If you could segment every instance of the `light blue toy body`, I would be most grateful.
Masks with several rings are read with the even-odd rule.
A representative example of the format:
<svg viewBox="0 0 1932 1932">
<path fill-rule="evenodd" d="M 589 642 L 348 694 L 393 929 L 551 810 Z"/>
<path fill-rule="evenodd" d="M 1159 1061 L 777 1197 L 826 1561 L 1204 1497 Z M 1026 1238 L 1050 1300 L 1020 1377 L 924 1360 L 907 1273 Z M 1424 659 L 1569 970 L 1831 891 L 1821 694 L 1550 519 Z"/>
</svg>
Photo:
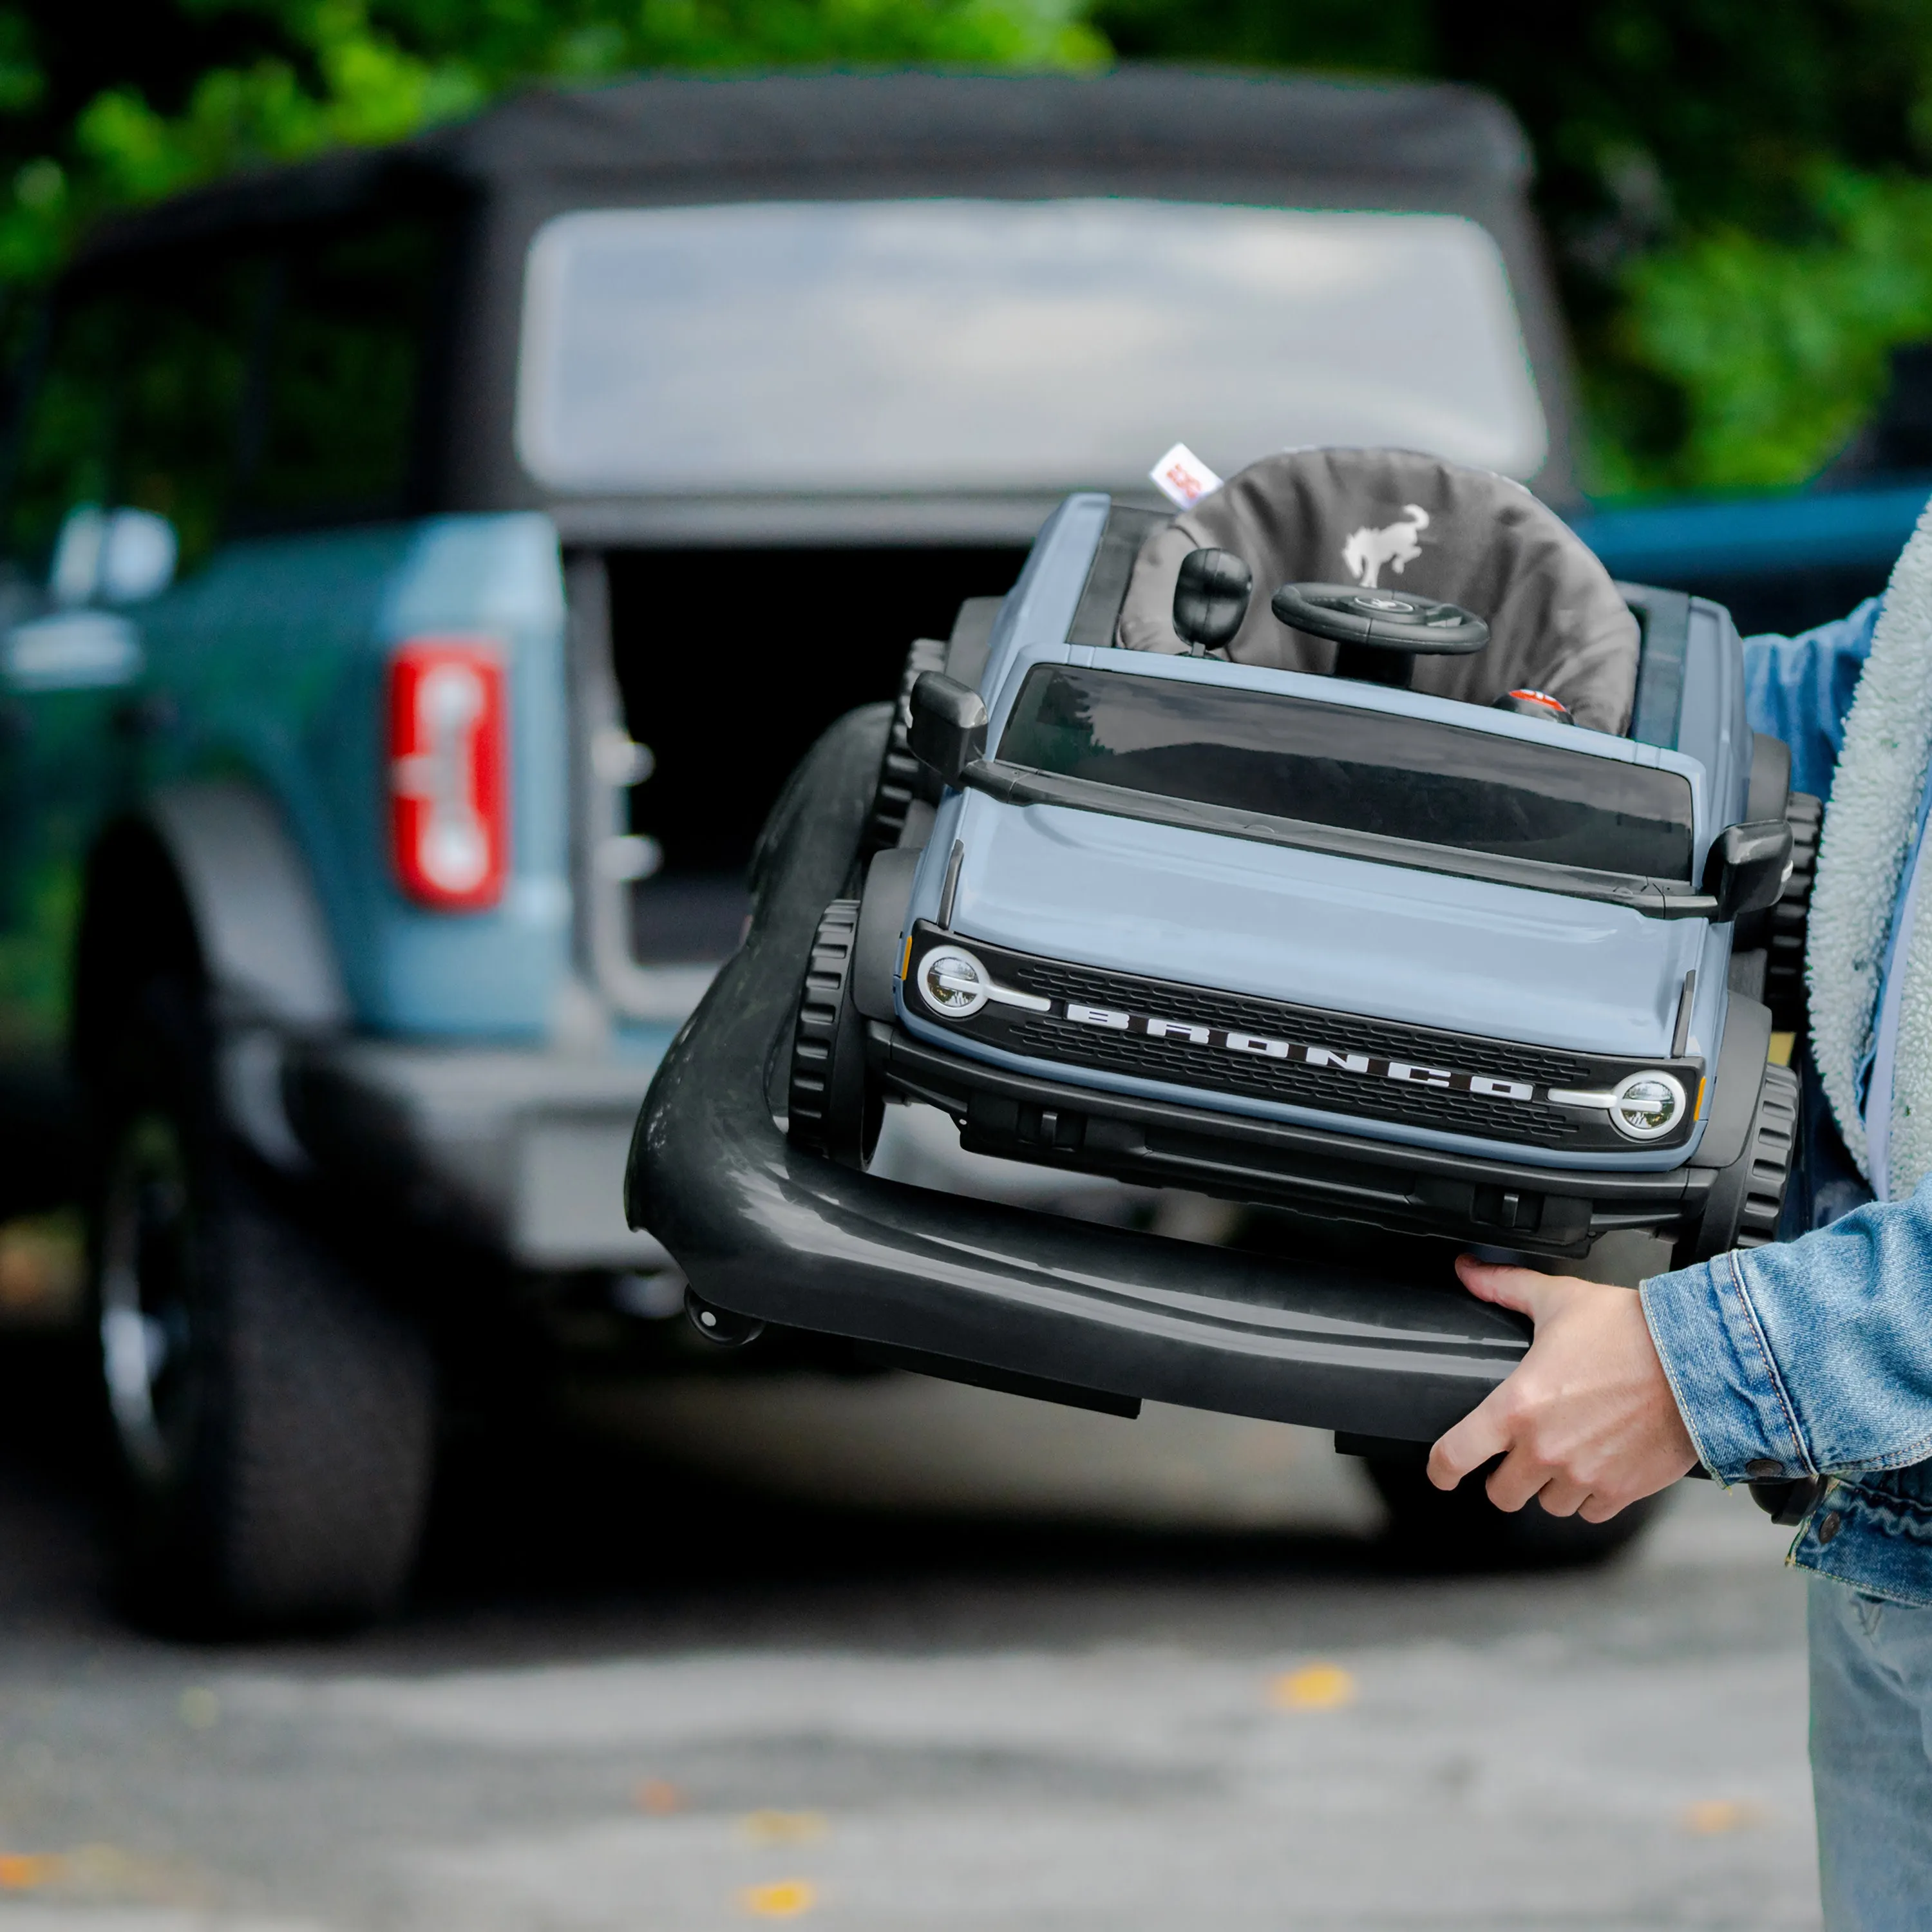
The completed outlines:
<svg viewBox="0 0 1932 1932">
<path fill-rule="evenodd" d="M 1664 920 L 1601 902 L 1048 804 L 1015 804 L 970 788 L 946 794 L 915 878 L 908 921 L 939 923 L 947 867 L 959 850 L 949 926 L 959 938 L 1097 969 L 1480 1037 L 1638 1058 L 1671 1054 L 1687 974 L 1697 975 L 1684 1052 L 1714 1065 L 1726 1022 L 1732 927 L 1701 918 Z M 1694 877 L 1718 830 L 1745 817 L 1751 760 L 1738 644 L 1727 616 L 1714 605 L 1693 606 L 1678 728 L 1667 744 L 1613 737 L 1402 690 L 1193 657 L 1162 656 L 1069 644 L 1067 637 L 1109 509 L 1103 495 L 1070 497 L 1045 529 L 1000 616 L 980 683 L 996 746 L 1026 672 L 1040 663 L 1086 664 L 1145 678 L 1212 684 L 1438 720 L 1475 733 L 1560 743 L 1567 752 L 1664 768 L 1687 778 L 1694 798 Z M 1704 1122 L 1679 1146 L 1574 1154 L 1308 1108 L 1014 1054 L 967 1038 L 924 1012 L 902 980 L 896 993 L 898 1022 L 916 1038 L 1021 1072 L 1145 1099 L 1346 1131 L 1353 1136 L 1554 1168 L 1651 1172 L 1681 1166 L 1698 1152 Z"/>
</svg>

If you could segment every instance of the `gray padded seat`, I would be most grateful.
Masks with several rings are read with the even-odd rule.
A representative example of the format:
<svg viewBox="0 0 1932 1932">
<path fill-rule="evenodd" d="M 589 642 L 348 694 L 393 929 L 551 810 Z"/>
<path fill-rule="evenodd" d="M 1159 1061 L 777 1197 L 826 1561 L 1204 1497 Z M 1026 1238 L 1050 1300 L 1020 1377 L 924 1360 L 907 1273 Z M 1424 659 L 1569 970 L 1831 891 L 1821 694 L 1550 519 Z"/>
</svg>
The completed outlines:
<svg viewBox="0 0 1932 1932">
<path fill-rule="evenodd" d="M 1456 604 L 1487 620 L 1492 636 L 1486 648 L 1467 656 L 1418 656 L 1412 688 L 1432 694 L 1486 705 L 1512 688 L 1532 687 L 1560 699 L 1580 725 L 1620 735 L 1628 729 L 1640 652 L 1640 628 L 1600 560 L 1552 512 L 1511 480 L 1411 452 L 1330 448 L 1290 452 L 1258 460 L 1146 540 L 1136 562 L 1118 622 L 1118 642 L 1129 649 L 1180 654 L 1189 649 L 1172 628 L 1172 596 L 1182 557 L 1196 548 L 1218 548 L 1241 556 L 1254 574 L 1248 615 L 1226 654 L 1239 662 L 1324 674 L 1333 671 L 1337 646 L 1286 628 L 1271 614 L 1269 596 L 1282 582 L 1367 583 Z"/>
</svg>

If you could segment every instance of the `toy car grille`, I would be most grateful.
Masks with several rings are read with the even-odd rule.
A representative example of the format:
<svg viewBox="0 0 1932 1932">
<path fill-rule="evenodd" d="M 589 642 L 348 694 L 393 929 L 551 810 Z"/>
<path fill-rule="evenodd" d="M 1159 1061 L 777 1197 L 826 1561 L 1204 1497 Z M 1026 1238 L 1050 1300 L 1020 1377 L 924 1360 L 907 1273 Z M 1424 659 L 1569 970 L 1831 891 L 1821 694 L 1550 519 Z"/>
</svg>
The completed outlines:
<svg viewBox="0 0 1932 1932">
<path fill-rule="evenodd" d="M 1640 1063 L 1449 1032 L 1038 958 L 974 940 L 968 947 L 1001 985 L 1053 1003 L 1046 1012 L 994 1001 L 949 1029 L 1028 1058 L 1238 1096 L 1522 1144 L 1564 1148 L 1629 1148 L 1613 1135 L 1604 1116 L 1546 1100 L 1547 1090 L 1602 1090 Z M 1226 1036 L 1234 1033 L 1298 1042 L 1357 1058 L 1357 1068 L 1316 1064 L 1312 1058 L 1229 1051 Z M 1364 1058 L 1378 1067 L 1394 1062 L 1457 1072 L 1453 1086 L 1363 1074 Z M 1130 1025 L 1097 1025 L 1069 1015 L 1098 1008 L 1136 1017 Z M 944 936 L 924 927 L 915 938 L 914 958 Z M 1689 1118 L 1664 1144 L 1681 1142 L 1692 1125 Z M 1678 1069 L 1694 1092 L 1698 1068 Z M 1163 1024 L 1156 1033 L 1144 1022 L 1154 1015 Z"/>
<path fill-rule="evenodd" d="M 1427 1063 L 1448 1058 L 1467 1063 L 1472 1046 L 1480 1049 L 1481 1065 L 1470 1070 L 1546 1085 L 1574 1088 L 1589 1084 L 1595 1070 L 1586 1058 L 1511 1042 L 1469 1040 L 1466 1036 L 1340 1012 L 1061 964 L 997 949 L 977 948 L 990 968 L 1024 992 L 1142 1010 L 1157 994 L 1164 1012 L 1180 1003 L 1177 1018 L 1268 1034 L 1289 1030 L 1336 1048 Z M 1168 1042 L 1148 1041 L 1139 1043 L 1155 1047 Z"/>
<path fill-rule="evenodd" d="M 1036 1058 L 1336 1113 L 1396 1120 L 1452 1132 L 1550 1146 L 1570 1144 L 1581 1132 L 1576 1117 L 1546 1103 L 1506 1102 L 1432 1088 L 1379 1083 L 1373 1088 L 1348 1072 L 1258 1060 L 1230 1064 L 1228 1055 L 1181 1042 L 1107 1034 L 1063 1021 L 1028 1018 L 1011 1029 L 1010 1049 Z"/>
</svg>

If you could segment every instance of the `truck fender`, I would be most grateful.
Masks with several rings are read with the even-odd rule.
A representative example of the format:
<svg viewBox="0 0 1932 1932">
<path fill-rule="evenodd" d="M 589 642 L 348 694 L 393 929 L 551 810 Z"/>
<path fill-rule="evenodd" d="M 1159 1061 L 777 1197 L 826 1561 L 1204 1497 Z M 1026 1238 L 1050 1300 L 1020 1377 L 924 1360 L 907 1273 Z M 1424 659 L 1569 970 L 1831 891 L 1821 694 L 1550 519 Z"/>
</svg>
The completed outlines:
<svg viewBox="0 0 1932 1932">
<path fill-rule="evenodd" d="M 1744 818 L 1750 821 L 1775 820 L 1786 816 L 1791 787 L 1792 754 L 1783 740 L 1754 731 L 1748 796 Z"/>
<path fill-rule="evenodd" d="M 282 1090 L 283 1058 L 290 1040 L 340 1030 L 350 1015 L 338 962 L 310 870 L 274 802 L 259 788 L 242 781 L 184 782 L 157 790 L 143 814 L 176 871 L 193 925 L 218 1028 L 220 1088 L 231 1124 L 260 1156 L 280 1168 L 299 1170 L 308 1163 L 284 1108 Z"/>
<path fill-rule="evenodd" d="M 1744 1154 L 1768 1059 L 1772 1028 L 1769 1010 L 1760 1003 L 1733 992 L 1730 998 L 1715 1072 L 1714 1090 L 1702 1139 L 1690 1164 L 1695 1167 L 1726 1168 Z"/>
<path fill-rule="evenodd" d="M 868 1019 L 890 1022 L 895 1018 L 894 988 L 898 976 L 900 949 L 921 850 L 902 848 L 876 854 L 871 862 L 862 901 L 856 938 L 854 986 L 854 1003 L 860 1013 Z"/>
</svg>

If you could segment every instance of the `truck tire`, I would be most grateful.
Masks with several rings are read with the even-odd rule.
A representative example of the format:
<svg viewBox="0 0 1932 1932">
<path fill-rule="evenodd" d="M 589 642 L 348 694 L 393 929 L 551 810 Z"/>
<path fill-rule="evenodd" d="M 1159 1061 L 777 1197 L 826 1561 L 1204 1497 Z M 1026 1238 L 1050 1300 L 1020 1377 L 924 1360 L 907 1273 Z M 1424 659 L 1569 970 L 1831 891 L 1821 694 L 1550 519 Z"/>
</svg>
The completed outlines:
<svg viewBox="0 0 1932 1932">
<path fill-rule="evenodd" d="M 1775 1240 L 1796 1149 L 1799 1088 L 1798 1077 L 1790 1067 L 1767 1064 L 1743 1151 L 1738 1160 L 1718 1173 L 1693 1244 L 1693 1258 L 1702 1260 L 1730 1250 L 1763 1246 Z"/>
<path fill-rule="evenodd" d="M 896 845 L 914 800 L 936 802 L 940 794 L 938 777 L 914 757 L 909 748 L 910 693 L 918 676 L 925 672 L 944 670 L 949 646 L 940 640 L 920 638 L 909 646 L 896 700 L 892 722 L 882 762 L 872 808 L 862 843 L 861 856 Z"/>
<path fill-rule="evenodd" d="M 92 1297 L 110 1454 L 117 1480 L 113 1515 L 117 1575 L 123 1604 L 141 1620 L 200 1635 L 368 1620 L 392 1608 L 408 1580 L 424 1521 L 434 1460 L 435 1382 L 428 1348 L 414 1324 L 373 1294 L 323 1240 L 278 1203 L 228 1141 L 216 1102 L 211 1032 L 192 982 L 170 975 L 136 984 L 118 1027 L 111 1090 L 94 1094 L 98 1147 L 89 1190 Z"/>
<path fill-rule="evenodd" d="M 1764 998 L 1772 1014 L 1774 1026 L 1779 1030 L 1802 1032 L 1805 1028 L 1808 1010 L 1804 964 L 1809 905 L 1814 878 L 1823 809 L 1821 801 L 1812 795 L 1794 792 L 1789 796 L 1786 814 L 1792 830 L 1792 870 L 1780 899 L 1766 916 L 1765 938 L 1768 954 Z"/>
<path fill-rule="evenodd" d="M 1601 1523 L 1549 1515 L 1534 1501 L 1515 1513 L 1504 1512 L 1489 1501 L 1479 1472 L 1468 1478 L 1454 1491 L 1439 1490 L 1430 1481 L 1420 1455 L 1410 1460 L 1370 1460 L 1366 1465 L 1370 1479 L 1388 1510 L 1388 1544 L 1399 1558 L 1430 1569 L 1576 1568 L 1603 1562 L 1626 1546 L 1639 1535 L 1660 1507 L 1660 1498 L 1646 1498 Z"/>
<path fill-rule="evenodd" d="M 861 1172 L 870 1161 L 883 1120 L 884 1102 L 865 1063 L 864 1022 L 854 1001 L 853 988 L 860 903 L 853 899 L 833 901 L 820 916 L 804 978 L 793 1036 L 788 1099 L 788 1135 L 793 1145 Z"/>
</svg>

